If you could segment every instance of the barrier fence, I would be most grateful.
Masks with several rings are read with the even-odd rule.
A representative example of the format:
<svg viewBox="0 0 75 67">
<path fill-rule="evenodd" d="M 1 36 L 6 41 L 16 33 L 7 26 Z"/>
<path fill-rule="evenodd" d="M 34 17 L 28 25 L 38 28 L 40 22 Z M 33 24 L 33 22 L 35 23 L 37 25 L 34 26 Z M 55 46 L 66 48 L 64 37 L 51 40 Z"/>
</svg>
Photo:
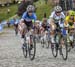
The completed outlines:
<svg viewBox="0 0 75 67">
<path fill-rule="evenodd" d="M 7 26 L 7 23 L 11 24 L 9 25 L 14 25 L 15 22 L 19 23 L 19 19 L 13 20 L 15 19 L 11 19 L 11 20 L 8 21 L 10 22 L 4 21 L 3 20 L 0 24 L 0 32 L 1 34 L 5 26 Z"/>
</svg>

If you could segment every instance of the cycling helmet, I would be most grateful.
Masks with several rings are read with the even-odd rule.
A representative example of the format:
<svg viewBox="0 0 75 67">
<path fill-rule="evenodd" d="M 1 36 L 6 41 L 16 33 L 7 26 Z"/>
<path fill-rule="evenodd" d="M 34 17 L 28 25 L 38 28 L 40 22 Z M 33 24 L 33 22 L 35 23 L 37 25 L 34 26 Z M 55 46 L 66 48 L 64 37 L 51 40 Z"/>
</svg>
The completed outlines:
<svg viewBox="0 0 75 67">
<path fill-rule="evenodd" d="M 69 16 L 75 16 L 75 12 L 72 10 L 69 11 Z"/>
<path fill-rule="evenodd" d="M 54 9 L 55 12 L 61 12 L 62 10 L 61 6 L 55 6 Z"/>
<path fill-rule="evenodd" d="M 28 5 L 27 10 L 27 12 L 34 12 L 35 9 L 33 5 Z"/>
</svg>

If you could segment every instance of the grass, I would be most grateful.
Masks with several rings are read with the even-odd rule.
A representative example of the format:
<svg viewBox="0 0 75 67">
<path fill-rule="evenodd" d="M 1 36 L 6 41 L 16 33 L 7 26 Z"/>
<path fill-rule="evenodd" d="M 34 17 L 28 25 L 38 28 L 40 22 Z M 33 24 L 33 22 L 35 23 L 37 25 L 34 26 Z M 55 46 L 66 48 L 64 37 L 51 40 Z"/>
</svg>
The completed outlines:
<svg viewBox="0 0 75 67">
<path fill-rule="evenodd" d="M 18 5 L 16 4 L 14 5 L 10 5 L 12 6 L 6 7 L 0 7 L 0 21 L 5 20 L 13 16 L 13 14 L 14 16 L 17 11 Z M 7 12 L 8 7 L 9 8 L 10 9 L 10 13 L 8 15 Z"/>
<path fill-rule="evenodd" d="M 52 9 L 52 6 L 49 4 L 45 4 L 45 1 L 43 0 L 44 1 L 40 0 L 35 3 L 33 4 L 35 4 L 37 8 L 36 13 L 39 20 L 41 20 L 43 17 L 43 15 L 46 11 L 47 15 L 48 18 Z M 16 4 L 14 5 L 12 5 L 8 7 L 1 7 L 3 8 L 0 7 L 0 21 L 4 20 L 8 20 L 7 19 L 12 17 L 13 16 L 14 16 L 17 11 L 18 5 Z M 8 15 L 7 13 L 7 9 L 9 8 L 10 9 L 10 13 Z"/>
<path fill-rule="evenodd" d="M 38 19 L 42 20 L 40 19 L 42 19 L 45 12 L 46 12 L 47 16 L 48 19 L 49 17 L 49 16 L 52 10 L 52 5 L 48 4 L 45 4 L 44 0 L 41 4 L 41 1 L 39 4 L 39 1 L 35 3 L 35 4 L 37 8 L 36 12 Z"/>
</svg>

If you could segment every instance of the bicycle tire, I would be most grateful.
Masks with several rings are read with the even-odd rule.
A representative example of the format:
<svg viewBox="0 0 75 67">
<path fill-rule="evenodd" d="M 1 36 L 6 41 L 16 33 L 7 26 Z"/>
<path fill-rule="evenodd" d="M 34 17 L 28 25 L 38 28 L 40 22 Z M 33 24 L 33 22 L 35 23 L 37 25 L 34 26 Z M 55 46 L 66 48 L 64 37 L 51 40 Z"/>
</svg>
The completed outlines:
<svg viewBox="0 0 75 67">
<path fill-rule="evenodd" d="M 56 58 L 58 55 L 58 44 L 56 42 L 56 36 L 58 35 L 55 35 L 54 39 L 55 43 L 52 43 L 51 41 L 51 45 L 52 55 Z"/>
<path fill-rule="evenodd" d="M 41 44 L 44 49 L 44 47 L 45 41 L 43 40 L 45 39 L 42 39 Z"/>
<path fill-rule="evenodd" d="M 68 56 L 68 47 L 67 42 L 67 38 L 63 36 L 63 37 L 60 38 L 63 39 L 64 43 L 62 47 L 61 45 L 61 51 L 62 55 L 61 53 L 63 60 L 67 60 Z"/>
<path fill-rule="evenodd" d="M 28 53 L 27 48 L 28 43 L 27 45 L 26 43 L 26 38 L 24 36 L 24 44 L 26 47 L 23 46 L 22 48 L 23 50 L 23 54 L 26 59 L 27 57 L 27 51 Z"/>
<path fill-rule="evenodd" d="M 33 37 L 32 35 L 31 39 L 33 43 L 32 42 L 33 47 L 31 51 L 30 48 L 30 44 L 28 45 L 29 51 L 29 56 L 30 60 L 34 60 L 36 52 L 36 43 L 34 35 Z M 33 49 L 33 53 L 32 51 Z"/>
<path fill-rule="evenodd" d="M 52 55 L 56 58 L 58 55 L 58 49 L 56 45 L 57 44 L 53 44 L 56 46 L 54 48 L 52 43 L 51 45 Z"/>
<path fill-rule="evenodd" d="M 46 48 L 49 48 L 50 42 L 50 40 L 47 34 L 46 38 L 47 42 L 46 44 Z"/>
</svg>

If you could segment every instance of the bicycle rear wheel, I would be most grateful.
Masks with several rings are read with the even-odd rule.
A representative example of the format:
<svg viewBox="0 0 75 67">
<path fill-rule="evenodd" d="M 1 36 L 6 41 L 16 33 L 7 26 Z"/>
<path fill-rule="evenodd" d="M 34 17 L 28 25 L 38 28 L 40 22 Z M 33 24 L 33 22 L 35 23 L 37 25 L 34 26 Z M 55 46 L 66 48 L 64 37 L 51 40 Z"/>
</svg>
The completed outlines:
<svg viewBox="0 0 75 67">
<path fill-rule="evenodd" d="M 63 60 L 67 60 L 68 56 L 68 51 L 67 38 L 64 36 L 63 35 L 60 39 L 60 50 Z"/>
<path fill-rule="evenodd" d="M 50 39 L 49 35 L 46 35 L 46 48 L 49 48 L 50 43 Z"/>
<path fill-rule="evenodd" d="M 46 46 L 46 48 L 49 48 L 50 43 L 51 42 L 47 41 Z"/>
<path fill-rule="evenodd" d="M 71 45 L 71 43 L 69 42 L 67 42 L 67 47 L 68 45 L 67 51 L 70 52 L 72 48 Z"/>
<path fill-rule="evenodd" d="M 36 52 L 36 44 L 35 37 L 34 36 L 30 36 L 32 43 L 33 46 L 31 50 L 30 48 L 30 44 L 28 45 L 29 47 L 29 56 L 30 60 L 34 60 Z"/>
</svg>

